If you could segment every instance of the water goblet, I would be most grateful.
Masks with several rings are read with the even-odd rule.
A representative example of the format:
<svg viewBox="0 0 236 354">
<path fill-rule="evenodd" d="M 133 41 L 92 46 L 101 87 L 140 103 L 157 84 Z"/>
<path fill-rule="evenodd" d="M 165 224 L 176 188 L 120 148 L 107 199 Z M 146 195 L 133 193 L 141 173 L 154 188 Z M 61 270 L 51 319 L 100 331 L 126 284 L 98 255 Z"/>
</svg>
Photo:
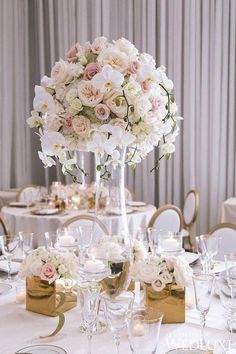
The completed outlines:
<svg viewBox="0 0 236 354">
<path fill-rule="evenodd" d="M 20 246 L 21 244 L 22 254 L 23 258 L 27 258 L 26 257 L 32 249 L 33 247 L 33 241 L 34 233 L 23 232 L 19 232 Z"/>
<path fill-rule="evenodd" d="M 156 312 L 152 319 L 149 319 L 146 312 L 144 308 L 137 308 L 132 311 L 131 315 L 128 319 L 127 324 L 128 322 L 128 331 L 130 347 L 133 354 L 155 354 L 157 349 L 158 342 L 161 324 L 163 316 L 162 312 Z"/>
<path fill-rule="evenodd" d="M 127 292 L 125 291 L 115 297 L 110 297 L 107 293 L 103 292 L 101 295 L 101 299 L 103 300 L 106 319 L 107 319 L 107 323 L 113 335 L 115 341 L 116 347 L 116 353 L 119 354 L 120 340 L 121 331 L 127 326 L 127 320 L 129 315 L 132 310 L 134 299 L 134 294 L 131 292 Z"/>
<path fill-rule="evenodd" d="M 210 349 L 209 347 L 210 343 L 206 341 L 205 336 L 205 332 L 206 316 L 209 311 L 211 300 L 213 289 L 214 280 L 214 276 L 209 274 L 197 274 L 193 276 L 193 282 L 195 298 L 196 307 L 199 312 L 200 310 L 200 322 L 202 331 L 201 332 L 202 337 L 201 340 L 200 345 L 200 349 Z"/>
<path fill-rule="evenodd" d="M 96 322 L 98 314 L 99 304 L 99 297 L 101 289 L 101 288 L 97 283 L 93 282 L 84 282 L 79 284 L 78 291 L 78 299 L 79 305 L 81 309 L 82 318 L 84 327 L 85 327 L 85 331 L 87 335 L 88 343 L 88 349 L 87 354 L 91 354 L 91 348 L 93 331 L 93 327 Z"/>
<path fill-rule="evenodd" d="M 19 237 L 20 236 L 15 236 L 3 235 L 5 236 L 0 236 L 0 247 L 2 251 L 3 256 L 7 259 L 8 265 L 8 271 L 7 282 L 11 282 L 12 281 L 11 272 L 11 262 L 13 257 L 18 249 L 20 240 Z"/>
</svg>

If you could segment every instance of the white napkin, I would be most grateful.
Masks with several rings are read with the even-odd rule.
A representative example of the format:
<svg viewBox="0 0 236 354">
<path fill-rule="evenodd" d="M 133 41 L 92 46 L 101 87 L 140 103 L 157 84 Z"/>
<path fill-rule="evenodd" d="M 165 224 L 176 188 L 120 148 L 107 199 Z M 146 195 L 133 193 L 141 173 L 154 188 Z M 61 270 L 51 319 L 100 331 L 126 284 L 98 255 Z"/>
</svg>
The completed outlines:
<svg viewBox="0 0 236 354">
<path fill-rule="evenodd" d="M 11 265 L 11 274 L 14 274 L 18 272 L 20 267 L 20 263 L 18 262 L 13 262 L 12 260 Z M 7 273 L 8 271 L 8 262 L 5 260 L 1 260 L 0 263 L 0 271 L 5 272 Z"/>
</svg>

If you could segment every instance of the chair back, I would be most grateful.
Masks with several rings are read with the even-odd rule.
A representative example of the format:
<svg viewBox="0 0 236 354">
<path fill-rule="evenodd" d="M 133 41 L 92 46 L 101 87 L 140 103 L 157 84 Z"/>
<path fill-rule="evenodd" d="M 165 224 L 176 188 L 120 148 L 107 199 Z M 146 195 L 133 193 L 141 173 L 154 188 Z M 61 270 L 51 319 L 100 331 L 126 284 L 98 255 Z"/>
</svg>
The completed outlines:
<svg viewBox="0 0 236 354">
<path fill-rule="evenodd" d="M 94 241 L 99 240 L 99 238 L 105 235 L 109 235 L 109 233 L 107 227 L 96 217 L 91 215 L 81 215 L 73 217 L 65 222 L 62 226 L 62 228 L 77 228 L 85 226 L 92 227 L 93 229 L 93 234 L 95 238 Z"/>
<path fill-rule="evenodd" d="M 0 217 L 0 235 L 9 235 L 9 231 L 7 226 L 5 222 L 1 216 Z"/>
<path fill-rule="evenodd" d="M 162 229 L 165 230 L 173 232 L 180 232 L 183 227 L 183 219 L 181 211 L 179 208 L 173 205 L 169 204 L 167 204 L 157 209 L 157 210 L 152 217 L 149 223 L 148 227 L 154 227 L 160 230 Z"/>
<path fill-rule="evenodd" d="M 46 193 L 47 190 L 46 187 L 39 186 L 35 185 L 27 185 L 23 187 L 22 187 L 18 193 L 17 196 L 17 201 L 22 202 L 26 202 L 39 201 L 41 198 L 41 194 L 43 190 Z"/>
<path fill-rule="evenodd" d="M 214 237 L 214 236 L 222 238 L 221 239 L 218 253 L 219 254 L 215 257 L 220 260 L 224 260 L 224 255 L 231 252 L 236 252 L 236 226 L 235 224 L 225 223 L 221 223 L 212 227 L 208 233 Z"/>
<path fill-rule="evenodd" d="M 196 220 L 198 212 L 199 204 L 199 197 L 198 193 L 194 190 L 190 190 L 187 194 L 185 198 L 183 212 L 184 225 L 188 226 L 194 223 Z"/>
</svg>

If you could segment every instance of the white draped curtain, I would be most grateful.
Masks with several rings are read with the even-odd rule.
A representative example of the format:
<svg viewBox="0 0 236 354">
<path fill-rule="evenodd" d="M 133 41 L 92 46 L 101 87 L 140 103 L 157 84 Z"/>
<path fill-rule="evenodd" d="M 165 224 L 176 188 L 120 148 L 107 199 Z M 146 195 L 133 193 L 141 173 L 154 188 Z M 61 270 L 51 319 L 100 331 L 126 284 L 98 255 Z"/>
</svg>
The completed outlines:
<svg viewBox="0 0 236 354">
<path fill-rule="evenodd" d="M 0 189 L 18 186 L 30 182 L 42 184 L 62 176 L 59 169 L 44 170 L 37 156 L 39 140 L 26 125 L 25 119 L 29 116 L 32 105 L 34 85 L 39 83 L 42 76 L 50 73 L 50 69 L 56 60 L 64 56 L 69 47 L 76 42 L 92 41 L 96 36 L 104 35 L 110 40 L 125 37 L 134 43 L 140 51 L 146 51 L 155 57 L 158 65 L 166 65 L 168 77 L 173 79 L 175 86 L 175 92 L 180 114 L 185 118 L 181 125 L 181 133 L 177 141 L 175 154 L 169 162 L 162 161 L 160 170 L 153 173 L 149 172 L 154 163 L 157 152 L 153 152 L 134 172 L 127 171 L 127 184 L 134 191 L 136 198 L 160 205 L 171 202 L 182 208 L 184 195 L 193 187 L 200 193 L 199 231 L 204 232 L 218 220 L 221 203 L 228 197 L 235 195 L 236 183 L 235 163 L 236 159 L 236 110 L 235 65 L 236 43 L 236 0 L 37 0 L 0 0 L 0 118 Z M 92 162 L 88 162 L 88 169 L 91 169 Z"/>
</svg>

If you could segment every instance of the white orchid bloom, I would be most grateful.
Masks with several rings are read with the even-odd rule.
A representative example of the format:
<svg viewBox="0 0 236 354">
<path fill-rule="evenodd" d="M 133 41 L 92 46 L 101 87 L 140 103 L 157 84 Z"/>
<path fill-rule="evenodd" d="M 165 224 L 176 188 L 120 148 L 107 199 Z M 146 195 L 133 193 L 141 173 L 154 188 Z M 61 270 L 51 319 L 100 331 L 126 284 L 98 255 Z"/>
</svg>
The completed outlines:
<svg viewBox="0 0 236 354">
<path fill-rule="evenodd" d="M 43 163 L 45 168 L 50 167 L 54 165 L 56 165 L 56 163 L 53 159 L 42 152 L 40 151 L 38 151 L 39 158 L 40 158 Z"/>
<path fill-rule="evenodd" d="M 49 113 L 54 113 L 55 111 L 55 104 L 53 98 L 43 87 L 35 85 L 35 96 L 33 102 L 33 106 L 36 111 L 44 113 L 48 112 Z"/>
<path fill-rule="evenodd" d="M 166 154 L 170 154 L 174 152 L 175 150 L 175 146 L 174 144 L 170 142 L 165 142 L 167 143 L 162 144 L 160 148 L 161 149 L 161 153 L 165 155 Z"/>
<path fill-rule="evenodd" d="M 122 161 L 120 159 L 120 152 L 118 150 L 114 150 L 110 158 L 105 164 L 106 166 L 111 165 L 112 165 L 115 170 L 117 168 L 115 167 L 122 165 Z"/>
<path fill-rule="evenodd" d="M 112 155 L 113 151 L 115 150 L 116 146 L 115 142 L 113 138 L 107 139 L 107 137 L 103 134 L 95 134 L 89 144 L 89 149 L 90 151 L 95 152 L 101 155 L 102 157 L 106 152 L 108 155 Z"/>
<path fill-rule="evenodd" d="M 34 111 L 31 112 L 31 118 L 30 116 L 27 120 L 27 124 L 28 124 L 30 128 L 36 128 L 40 127 L 43 123 L 43 119 L 40 117 L 38 112 Z"/>
<path fill-rule="evenodd" d="M 132 144 L 136 139 L 136 138 L 134 135 L 118 126 L 113 126 L 109 124 L 103 124 L 99 129 L 100 131 L 110 133 L 112 136 L 116 145 L 117 146 L 121 147 L 124 146 L 128 146 Z M 110 141 L 111 137 L 109 140 Z"/>
<path fill-rule="evenodd" d="M 58 156 L 61 151 L 66 145 L 66 140 L 64 136 L 61 133 L 57 132 L 46 132 L 46 133 L 42 135 L 40 139 L 42 148 L 44 154 L 51 156 Z"/>
<path fill-rule="evenodd" d="M 160 71 L 156 69 L 153 68 L 152 65 L 148 64 L 145 64 L 141 66 L 139 71 L 138 73 L 138 77 L 141 82 L 147 81 L 149 84 L 156 83 L 154 84 L 158 84 L 161 82 L 162 76 Z"/>
<path fill-rule="evenodd" d="M 114 69 L 109 65 L 104 65 L 101 72 L 100 72 L 95 75 L 94 76 L 91 81 L 92 85 L 98 89 L 103 93 L 109 92 L 110 91 L 115 88 L 120 88 L 124 80 L 124 76 L 118 71 Z"/>
<path fill-rule="evenodd" d="M 65 174 L 66 174 L 66 172 L 67 170 L 72 171 L 74 166 L 76 163 L 76 157 L 74 157 L 64 162 L 62 166 L 62 173 Z"/>
</svg>

